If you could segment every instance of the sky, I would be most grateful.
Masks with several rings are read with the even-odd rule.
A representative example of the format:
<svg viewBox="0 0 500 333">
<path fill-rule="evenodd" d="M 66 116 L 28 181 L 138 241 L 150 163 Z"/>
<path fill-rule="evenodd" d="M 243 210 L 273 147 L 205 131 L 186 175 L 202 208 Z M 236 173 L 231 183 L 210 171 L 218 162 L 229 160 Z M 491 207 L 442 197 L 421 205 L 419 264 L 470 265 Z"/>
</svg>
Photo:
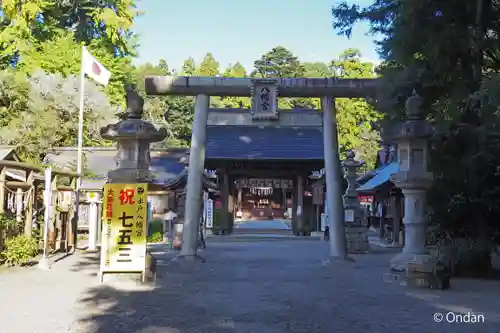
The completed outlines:
<svg viewBox="0 0 500 333">
<path fill-rule="evenodd" d="M 185 59 L 192 56 L 198 64 L 207 52 L 211 52 L 220 63 L 221 70 L 238 61 L 244 65 L 247 70 L 251 70 L 255 61 L 272 48 L 279 45 L 289 49 L 304 62 L 329 62 L 347 48 L 359 48 L 364 59 L 378 63 L 378 57 L 373 43 L 374 37 L 366 34 L 368 26 L 362 23 L 357 26 L 350 39 L 336 35 L 332 28 L 331 7 L 340 0 L 209 0 L 138 0 L 138 9 L 145 13 L 137 19 L 134 29 L 139 35 L 140 45 L 137 63 L 156 62 L 161 58 L 165 59 L 171 69 L 180 69 Z M 370 0 L 350 0 L 351 3 L 366 5 Z"/>
</svg>

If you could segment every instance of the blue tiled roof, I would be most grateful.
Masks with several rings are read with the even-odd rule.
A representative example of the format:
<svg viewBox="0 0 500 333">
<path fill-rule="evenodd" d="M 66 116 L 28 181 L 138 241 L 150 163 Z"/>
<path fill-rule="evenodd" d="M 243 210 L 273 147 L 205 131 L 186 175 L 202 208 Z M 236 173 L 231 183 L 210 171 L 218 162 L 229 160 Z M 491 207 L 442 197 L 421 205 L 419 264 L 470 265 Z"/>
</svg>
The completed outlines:
<svg viewBox="0 0 500 333">
<path fill-rule="evenodd" d="M 161 185 L 165 185 L 177 179 L 185 170 L 185 165 L 180 162 L 180 158 L 186 154 L 186 151 L 168 152 L 153 151 L 151 153 L 151 169 L 154 178 L 153 183 Z M 113 148 L 84 148 L 87 165 L 88 170 L 94 174 L 96 179 L 102 180 L 106 180 L 108 171 L 116 168 L 116 150 Z M 60 148 L 49 154 L 45 157 L 45 162 L 54 164 L 63 169 L 74 169 L 77 153 L 76 149 L 72 148 Z"/>
<path fill-rule="evenodd" d="M 150 168 L 154 176 L 153 183 L 161 185 L 165 185 L 178 178 L 185 169 L 185 165 L 181 164 L 178 159 L 176 159 L 171 157 L 163 156 L 152 157 L 151 158 L 151 166 Z"/>
<path fill-rule="evenodd" d="M 218 159 L 263 160 L 267 159 L 296 160 L 322 160 L 324 155 L 323 152 L 323 136 L 321 128 L 307 127 L 274 127 L 252 126 L 225 126 L 207 126 L 206 159 Z"/>
<path fill-rule="evenodd" d="M 399 171 L 399 163 L 394 162 L 385 166 L 380 170 L 378 172 L 374 177 L 364 184 L 356 189 L 362 192 L 371 191 L 376 189 L 382 185 L 390 181 L 390 177 L 395 173 Z"/>
</svg>

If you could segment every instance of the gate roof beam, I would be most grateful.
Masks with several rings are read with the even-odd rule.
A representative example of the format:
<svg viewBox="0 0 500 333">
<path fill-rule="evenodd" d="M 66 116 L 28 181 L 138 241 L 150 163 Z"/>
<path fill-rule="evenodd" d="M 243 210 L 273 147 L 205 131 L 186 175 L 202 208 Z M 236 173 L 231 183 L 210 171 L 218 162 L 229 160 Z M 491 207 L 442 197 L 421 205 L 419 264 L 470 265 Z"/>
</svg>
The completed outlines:
<svg viewBox="0 0 500 333">
<path fill-rule="evenodd" d="M 192 96 L 200 94 L 204 94 L 212 96 L 228 96 L 245 97 L 251 95 L 251 78 L 243 78 L 209 77 L 187 76 L 149 76 L 145 78 L 145 87 L 147 95 L 183 95 Z M 326 96 L 352 98 L 361 98 L 375 95 L 378 79 L 351 79 L 329 78 L 278 78 L 279 94 L 280 97 L 319 97 Z"/>
</svg>

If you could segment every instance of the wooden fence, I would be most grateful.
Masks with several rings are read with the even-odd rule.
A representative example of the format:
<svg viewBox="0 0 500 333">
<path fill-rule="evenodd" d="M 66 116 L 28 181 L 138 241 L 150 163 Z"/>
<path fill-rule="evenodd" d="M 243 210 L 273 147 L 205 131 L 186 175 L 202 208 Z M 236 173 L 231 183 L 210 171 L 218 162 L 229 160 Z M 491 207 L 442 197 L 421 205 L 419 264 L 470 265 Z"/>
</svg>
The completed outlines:
<svg viewBox="0 0 500 333">
<path fill-rule="evenodd" d="M 35 231 L 41 231 L 42 225 L 39 217 L 43 215 L 45 203 L 43 199 L 44 183 L 44 168 L 21 162 L 0 160 L 0 217 L 11 220 L 15 220 L 20 228 L 10 228 L 4 225 L 0 225 L 0 252 L 3 248 L 4 242 L 7 237 L 12 237 L 23 233 L 28 238 L 34 237 Z M 53 207 L 53 214 L 49 227 L 49 243 L 52 250 L 67 250 L 76 248 L 77 238 L 76 195 L 75 197 L 76 182 L 79 177 L 78 173 L 52 169 L 52 186 L 53 190 L 50 203 Z M 9 174 L 18 176 L 14 178 L 21 178 L 25 181 L 11 180 Z M 24 176 L 19 177 L 19 173 Z"/>
</svg>

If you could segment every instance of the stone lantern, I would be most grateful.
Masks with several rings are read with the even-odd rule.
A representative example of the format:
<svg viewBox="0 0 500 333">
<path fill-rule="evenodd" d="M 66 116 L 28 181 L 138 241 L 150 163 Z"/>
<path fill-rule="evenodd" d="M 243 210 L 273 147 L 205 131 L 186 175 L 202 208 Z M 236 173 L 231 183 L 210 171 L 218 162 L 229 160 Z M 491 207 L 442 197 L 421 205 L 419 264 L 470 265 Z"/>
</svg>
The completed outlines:
<svg viewBox="0 0 500 333">
<path fill-rule="evenodd" d="M 166 138 L 168 132 L 163 128 L 157 130 L 154 125 L 146 121 L 142 120 L 144 100 L 135 90 L 133 86 L 127 85 L 125 88 L 127 109 L 124 119 L 115 124 L 111 124 L 101 128 L 101 136 L 105 139 L 117 142 L 117 157 L 116 155 L 117 168 L 108 172 L 108 183 L 150 183 L 153 179 L 150 169 L 150 143 L 160 141 Z"/>
<path fill-rule="evenodd" d="M 405 229 L 405 240 L 403 250 L 391 260 L 391 270 L 396 271 L 405 271 L 410 262 L 430 260 L 426 248 L 426 232 L 427 216 L 425 211 L 426 197 L 426 192 L 433 180 L 432 173 L 427 170 L 429 158 L 429 140 L 433 135 L 434 131 L 432 127 L 424 118 L 424 113 L 422 109 L 423 99 L 415 93 L 406 101 L 406 109 L 407 121 L 401 126 L 401 130 L 397 136 L 399 172 L 392 175 L 391 180 L 402 192 L 404 196 L 404 215 L 403 222 Z"/>
<path fill-rule="evenodd" d="M 341 163 L 344 170 L 344 176 L 347 182 L 347 189 L 343 197 L 345 214 L 345 221 L 347 244 L 347 249 L 349 254 L 355 254 L 366 253 L 370 250 L 367 234 L 367 228 L 364 222 L 364 213 L 359 203 L 358 193 L 356 189 L 357 169 L 364 164 L 363 162 L 355 160 L 355 154 L 352 150 L 347 153 L 347 158 Z"/>
</svg>

